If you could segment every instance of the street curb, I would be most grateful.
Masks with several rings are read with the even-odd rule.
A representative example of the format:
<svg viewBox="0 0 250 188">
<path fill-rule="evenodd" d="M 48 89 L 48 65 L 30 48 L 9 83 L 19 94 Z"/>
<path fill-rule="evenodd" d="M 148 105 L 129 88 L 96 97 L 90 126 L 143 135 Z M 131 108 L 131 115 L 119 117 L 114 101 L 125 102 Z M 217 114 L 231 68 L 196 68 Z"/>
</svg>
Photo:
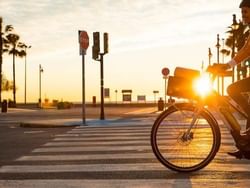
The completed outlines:
<svg viewBox="0 0 250 188">
<path fill-rule="evenodd" d="M 20 125 L 20 127 L 27 128 L 62 128 L 71 127 L 82 126 L 78 124 L 65 125 L 61 124 L 51 124 L 35 123 L 27 123 L 21 122 Z"/>
</svg>

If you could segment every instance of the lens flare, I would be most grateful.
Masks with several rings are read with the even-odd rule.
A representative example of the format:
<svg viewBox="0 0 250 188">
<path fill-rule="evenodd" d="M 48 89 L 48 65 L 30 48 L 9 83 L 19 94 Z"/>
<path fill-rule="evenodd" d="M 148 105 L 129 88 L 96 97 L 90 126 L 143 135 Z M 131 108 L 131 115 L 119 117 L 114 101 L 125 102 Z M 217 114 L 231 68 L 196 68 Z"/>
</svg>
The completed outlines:
<svg viewBox="0 0 250 188">
<path fill-rule="evenodd" d="M 194 88 L 197 93 L 201 96 L 204 97 L 208 95 L 212 90 L 212 86 L 209 75 L 205 73 L 201 75 L 198 79 L 194 81 Z"/>
</svg>

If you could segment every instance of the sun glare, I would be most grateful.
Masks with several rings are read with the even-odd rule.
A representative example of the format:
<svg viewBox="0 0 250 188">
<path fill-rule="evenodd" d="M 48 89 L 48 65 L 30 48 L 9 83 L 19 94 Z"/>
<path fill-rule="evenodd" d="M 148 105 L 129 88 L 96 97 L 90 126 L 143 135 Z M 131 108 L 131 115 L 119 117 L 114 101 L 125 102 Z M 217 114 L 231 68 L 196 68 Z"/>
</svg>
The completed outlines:
<svg viewBox="0 0 250 188">
<path fill-rule="evenodd" d="M 205 73 L 200 76 L 202 77 L 200 77 L 196 80 L 194 82 L 194 88 L 197 93 L 201 96 L 203 97 L 208 95 L 212 90 L 212 85 L 210 81 L 209 75 Z"/>
</svg>

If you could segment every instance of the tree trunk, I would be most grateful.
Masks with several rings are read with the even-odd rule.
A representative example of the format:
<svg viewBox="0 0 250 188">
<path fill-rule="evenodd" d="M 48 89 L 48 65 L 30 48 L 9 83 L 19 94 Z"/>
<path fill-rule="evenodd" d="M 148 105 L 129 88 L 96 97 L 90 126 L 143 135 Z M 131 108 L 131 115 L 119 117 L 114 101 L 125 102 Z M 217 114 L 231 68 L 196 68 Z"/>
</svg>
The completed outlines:
<svg viewBox="0 0 250 188">
<path fill-rule="evenodd" d="M 0 17 L 0 105 L 1 107 L 2 95 L 2 55 L 3 51 L 2 38 L 2 17 Z"/>
<path fill-rule="evenodd" d="M 16 105 L 16 89 L 15 74 L 15 49 L 14 47 L 13 58 L 13 104 L 14 106 L 13 107 L 17 106 Z"/>
</svg>

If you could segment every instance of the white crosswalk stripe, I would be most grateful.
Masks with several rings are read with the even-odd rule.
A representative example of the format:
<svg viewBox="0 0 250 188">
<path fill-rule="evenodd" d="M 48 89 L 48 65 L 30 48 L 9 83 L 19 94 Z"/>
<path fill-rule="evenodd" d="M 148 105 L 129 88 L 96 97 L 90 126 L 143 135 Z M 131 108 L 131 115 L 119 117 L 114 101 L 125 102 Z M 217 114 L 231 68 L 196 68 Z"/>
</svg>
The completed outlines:
<svg viewBox="0 0 250 188">
<path fill-rule="evenodd" d="M 194 175 L 181 174 L 176 180 L 176 173 L 167 169 L 162 165 L 158 161 L 152 152 L 150 144 L 150 136 L 151 124 L 144 119 L 144 124 L 138 121 L 134 121 L 133 126 L 116 126 L 77 127 L 69 131 L 65 134 L 56 135 L 54 139 L 29 153 L 16 159 L 13 164 L 0 167 L 0 174 L 6 174 L 10 176 L 4 180 L 0 180 L 0 187 L 79 187 L 199 187 L 203 186 L 210 187 L 209 183 L 213 187 L 221 186 L 225 184 L 230 185 L 233 181 L 234 187 L 245 187 L 250 184 L 250 180 L 248 180 L 250 173 L 250 164 L 245 160 L 236 160 L 226 154 L 226 151 L 234 150 L 234 145 L 230 135 L 226 135 L 228 130 L 222 129 L 222 144 L 220 150 L 212 163 Z M 234 181 L 229 177 L 234 177 Z M 11 179 L 12 175 L 16 178 Z"/>
</svg>

